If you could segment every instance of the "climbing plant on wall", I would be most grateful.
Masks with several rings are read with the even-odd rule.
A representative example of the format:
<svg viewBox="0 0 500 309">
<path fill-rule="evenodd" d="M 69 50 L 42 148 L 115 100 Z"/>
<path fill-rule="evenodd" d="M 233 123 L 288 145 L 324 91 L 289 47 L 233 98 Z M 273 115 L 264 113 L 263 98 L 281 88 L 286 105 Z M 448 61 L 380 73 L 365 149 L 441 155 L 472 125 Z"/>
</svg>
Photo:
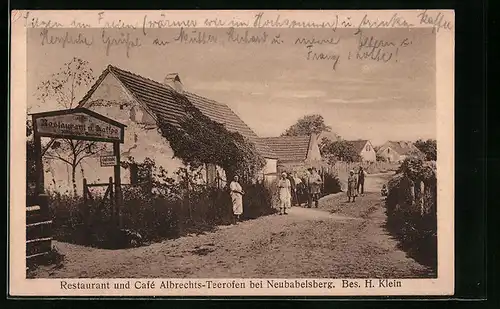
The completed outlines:
<svg viewBox="0 0 500 309">
<path fill-rule="evenodd" d="M 170 143 L 176 157 L 180 158 L 184 164 L 188 164 L 191 166 L 198 167 L 204 164 L 213 164 L 223 167 L 229 180 L 235 173 L 247 179 L 254 176 L 257 172 L 263 168 L 265 164 L 265 160 L 256 150 L 254 144 L 243 137 L 240 133 L 228 131 L 223 125 L 212 120 L 204 115 L 189 102 L 186 98 L 181 95 L 177 95 L 177 101 L 183 105 L 185 110 L 185 115 L 180 121 L 180 125 L 176 126 L 166 123 L 160 124 L 160 132 Z"/>
</svg>

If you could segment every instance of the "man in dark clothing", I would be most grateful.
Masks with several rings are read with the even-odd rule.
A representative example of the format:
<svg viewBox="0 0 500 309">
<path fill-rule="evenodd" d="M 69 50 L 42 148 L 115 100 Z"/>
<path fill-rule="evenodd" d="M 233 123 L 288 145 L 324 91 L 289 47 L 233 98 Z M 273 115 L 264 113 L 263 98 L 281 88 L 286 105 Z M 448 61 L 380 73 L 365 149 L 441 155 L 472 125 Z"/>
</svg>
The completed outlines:
<svg viewBox="0 0 500 309">
<path fill-rule="evenodd" d="M 314 201 L 315 208 L 318 208 L 321 187 L 322 181 L 321 177 L 318 173 L 316 169 L 317 168 L 312 168 L 312 171 L 307 180 L 309 195 L 308 204 L 308 208 L 311 208 Z"/>
<path fill-rule="evenodd" d="M 364 187 L 365 171 L 364 171 L 362 166 L 360 166 L 358 170 L 358 175 L 357 190 L 359 194 L 364 194 Z"/>
</svg>

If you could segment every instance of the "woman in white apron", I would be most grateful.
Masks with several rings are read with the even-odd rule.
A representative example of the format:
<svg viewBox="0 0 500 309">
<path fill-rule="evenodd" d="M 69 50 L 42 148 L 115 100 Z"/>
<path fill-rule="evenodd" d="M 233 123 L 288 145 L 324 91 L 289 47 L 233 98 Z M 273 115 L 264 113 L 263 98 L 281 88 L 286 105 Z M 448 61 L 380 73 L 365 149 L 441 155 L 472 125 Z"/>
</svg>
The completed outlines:
<svg viewBox="0 0 500 309">
<path fill-rule="evenodd" d="M 289 180 L 287 179 L 287 175 L 286 173 L 282 173 L 280 180 L 278 182 L 279 191 L 280 209 L 280 215 L 284 214 L 286 215 L 287 213 L 287 208 L 288 210 L 291 206 L 291 184 Z"/>
<path fill-rule="evenodd" d="M 230 192 L 233 208 L 233 213 L 237 221 L 239 221 L 240 217 L 243 212 L 243 200 L 242 198 L 244 193 L 242 188 L 238 181 L 239 181 L 239 177 L 236 175 L 233 180 L 230 184 Z"/>
</svg>

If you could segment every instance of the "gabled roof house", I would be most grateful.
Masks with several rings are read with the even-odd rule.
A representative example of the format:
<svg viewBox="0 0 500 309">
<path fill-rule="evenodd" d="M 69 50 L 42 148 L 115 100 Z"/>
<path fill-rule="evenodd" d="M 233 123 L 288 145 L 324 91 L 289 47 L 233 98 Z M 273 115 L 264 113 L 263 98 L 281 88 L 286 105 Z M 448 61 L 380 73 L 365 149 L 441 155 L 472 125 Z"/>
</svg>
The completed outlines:
<svg viewBox="0 0 500 309">
<path fill-rule="evenodd" d="M 360 157 L 362 162 L 375 162 L 376 160 L 376 153 L 373 147 L 373 146 L 369 140 L 364 140 L 361 139 L 357 140 L 347 141 L 351 144 L 352 144 L 356 152 Z"/>
<path fill-rule="evenodd" d="M 392 162 L 398 162 L 403 160 L 411 154 L 419 156 L 424 156 L 422 152 L 411 142 L 407 141 L 388 141 L 380 147 L 378 151 L 377 150 L 377 155 L 384 157 L 387 161 Z"/>
<path fill-rule="evenodd" d="M 266 159 L 266 166 L 263 173 L 276 173 L 277 163 L 277 156 L 267 144 L 225 104 L 198 95 L 185 90 L 177 73 L 167 74 L 163 82 L 159 82 L 110 65 L 109 64 L 79 103 L 78 107 L 86 108 L 115 120 L 126 125 L 125 136 L 125 141 L 121 148 L 121 160 L 126 161 L 133 158 L 137 163 L 149 157 L 169 172 L 174 173 L 179 167 L 183 167 L 182 161 L 175 157 L 168 140 L 158 132 L 158 126 L 164 122 L 178 128 L 187 113 L 187 106 L 194 108 L 212 120 L 222 124 L 230 131 L 239 133 L 255 144 L 256 150 Z M 81 178 L 85 177 L 89 183 L 102 181 L 111 176 L 109 169 L 101 168 L 98 163 L 93 164 L 87 163 L 85 167 L 85 175 L 79 175 Z M 51 166 L 51 175 L 47 175 L 48 183 L 61 188 L 67 181 L 67 172 L 64 166 Z M 218 172 L 223 177 L 224 171 L 218 167 L 207 165 L 206 180 L 213 179 Z M 132 176 L 127 180 L 126 175 L 133 172 L 122 171 L 122 183 L 128 183 Z"/>
<path fill-rule="evenodd" d="M 278 158 L 278 166 L 283 169 L 315 166 L 319 166 L 321 161 L 321 156 L 318 143 L 317 136 L 314 134 L 311 135 L 303 136 L 291 136 L 269 137 L 261 139 L 274 151 Z"/>
<path fill-rule="evenodd" d="M 112 65 L 108 65 L 99 78 L 80 102 L 78 107 L 86 107 L 89 103 L 89 99 L 106 78 L 110 74 L 114 76 L 131 95 L 153 118 L 156 122 L 166 122 L 172 125 L 176 126 L 185 114 L 183 107 L 179 101 L 179 96 L 183 96 L 202 113 L 214 121 L 223 124 L 230 131 L 239 133 L 254 143 L 258 152 L 265 158 L 276 158 L 276 155 L 227 105 L 195 94 L 184 90 L 178 74 L 171 72 L 163 83 L 158 82 L 124 70 Z"/>
</svg>

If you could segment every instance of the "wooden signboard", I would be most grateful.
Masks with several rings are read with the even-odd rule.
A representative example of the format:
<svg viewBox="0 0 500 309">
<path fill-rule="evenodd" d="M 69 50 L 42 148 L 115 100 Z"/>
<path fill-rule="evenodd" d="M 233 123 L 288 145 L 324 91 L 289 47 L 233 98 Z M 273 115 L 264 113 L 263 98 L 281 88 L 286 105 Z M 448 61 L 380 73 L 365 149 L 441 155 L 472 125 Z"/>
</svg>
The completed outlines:
<svg viewBox="0 0 500 309">
<path fill-rule="evenodd" d="M 118 210 L 119 224 L 121 226 L 121 221 L 120 210 L 122 202 L 120 167 L 120 143 L 124 143 L 124 131 L 126 126 L 114 120 L 90 110 L 83 108 L 74 108 L 76 109 L 59 110 L 47 112 L 32 114 L 34 132 L 34 136 L 37 180 L 36 185 L 36 191 L 37 195 L 42 195 L 44 191 L 43 167 L 41 147 L 41 137 L 45 137 L 70 139 L 113 143 L 113 154 L 101 157 L 101 166 L 114 166 L 115 192 L 115 206 Z"/>
<path fill-rule="evenodd" d="M 115 142 L 124 143 L 124 125 L 90 110 L 81 108 L 74 108 L 76 109 L 64 110 L 34 114 L 33 119 L 35 134 L 41 137 L 51 137 L 75 139 L 106 142 Z"/>
<path fill-rule="evenodd" d="M 100 161 L 101 167 L 117 166 L 117 160 L 116 156 L 112 155 L 105 155 L 107 156 L 102 156 L 100 157 Z"/>
</svg>

